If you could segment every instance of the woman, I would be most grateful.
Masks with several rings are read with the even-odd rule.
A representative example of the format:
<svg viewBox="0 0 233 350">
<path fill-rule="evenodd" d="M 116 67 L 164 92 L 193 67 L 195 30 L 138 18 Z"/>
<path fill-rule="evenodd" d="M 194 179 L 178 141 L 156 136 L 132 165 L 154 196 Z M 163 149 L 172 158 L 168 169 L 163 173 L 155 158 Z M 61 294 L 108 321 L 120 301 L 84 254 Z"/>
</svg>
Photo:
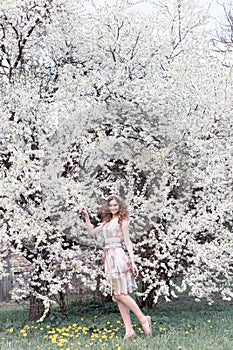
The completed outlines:
<svg viewBox="0 0 233 350">
<path fill-rule="evenodd" d="M 144 331 L 147 336 L 151 336 L 151 317 L 144 315 L 133 298 L 131 298 L 129 294 L 137 288 L 135 279 L 138 275 L 138 270 L 135 264 L 134 260 L 133 245 L 129 237 L 128 216 L 127 206 L 122 198 L 116 195 L 111 195 L 106 200 L 106 202 L 102 209 L 102 223 L 98 226 L 94 228 L 90 221 L 88 213 L 85 208 L 82 209 L 89 234 L 93 235 L 103 231 L 105 242 L 105 257 L 104 261 L 105 265 L 105 273 L 107 278 L 111 284 L 112 293 L 117 303 L 125 326 L 126 332 L 125 337 L 126 339 L 135 338 L 136 334 L 131 324 L 130 311 L 134 313 L 140 322 Z M 122 240 L 124 240 L 130 259 L 128 257 L 122 248 L 121 243 Z"/>
</svg>

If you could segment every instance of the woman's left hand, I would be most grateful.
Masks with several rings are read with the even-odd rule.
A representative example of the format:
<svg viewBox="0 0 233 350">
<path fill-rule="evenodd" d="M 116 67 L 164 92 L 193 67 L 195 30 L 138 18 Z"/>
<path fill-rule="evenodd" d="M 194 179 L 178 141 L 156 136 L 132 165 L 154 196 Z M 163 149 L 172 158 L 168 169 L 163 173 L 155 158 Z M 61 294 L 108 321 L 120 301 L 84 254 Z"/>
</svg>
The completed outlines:
<svg viewBox="0 0 233 350">
<path fill-rule="evenodd" d="M 136 277 L 140 274 L 139 273 L 138 269 L 135 263 L 132 263 L 132 271 L 134 276 Z"/>
</svg>

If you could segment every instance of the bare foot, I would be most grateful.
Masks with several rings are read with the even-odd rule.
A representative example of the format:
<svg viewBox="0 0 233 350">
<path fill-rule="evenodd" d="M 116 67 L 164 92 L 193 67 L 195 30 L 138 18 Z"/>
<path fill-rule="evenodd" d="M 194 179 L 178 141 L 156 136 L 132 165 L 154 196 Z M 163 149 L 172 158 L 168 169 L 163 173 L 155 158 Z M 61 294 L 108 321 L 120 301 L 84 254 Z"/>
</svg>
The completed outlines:
<svg viewBox="0 0 233 350">
<path fill-rule="evenodd" d="M 151 317 L 149 316 L 145 316 L 146 319 L 145 322 L 142 323 L 142 327 L 145 333 L 148 337 L 151 337 L 152 336 L 151 321 Z"/>
<path fill-rule="evenodd" d="M 133 330 L 132 332 L 127 334 L 128 333 L 125 334 L 124 339 L 132 339 L 136 337 L 136 334 Z"/>
</svg>

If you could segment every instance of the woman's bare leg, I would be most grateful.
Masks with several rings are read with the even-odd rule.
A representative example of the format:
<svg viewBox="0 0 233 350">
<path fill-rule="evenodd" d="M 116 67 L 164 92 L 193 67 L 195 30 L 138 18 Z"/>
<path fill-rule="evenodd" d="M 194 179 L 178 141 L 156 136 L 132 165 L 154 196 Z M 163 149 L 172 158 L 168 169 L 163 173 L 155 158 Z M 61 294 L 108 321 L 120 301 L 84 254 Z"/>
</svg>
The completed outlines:
<svg viewBox="0 0 233 350">
<path fill-rule="evenodd" d="M 145 316 L 142 312 L 137 304 L 133 298 L 132 298 L 127 294 L 119 294 L 121 295 L 116 295 L 115 298 L 118 301 L 116 302 L 120 302 L 135 314 L 142 326 L 144 331 L 147 335 L 151 335 L 151 320 L 149 316 Z"/>
<path fill-rule="evenodd" d="M 126 337 L 129 336 L 129 337 L 135 335 L 135 333 L 132 326 L 130 315 L 130 310 L 125 304 L 120 301 L 117 300 L 117 302 L 121 315 L 122 318 L 125 326 L 126 332 Z"/>
</svg>

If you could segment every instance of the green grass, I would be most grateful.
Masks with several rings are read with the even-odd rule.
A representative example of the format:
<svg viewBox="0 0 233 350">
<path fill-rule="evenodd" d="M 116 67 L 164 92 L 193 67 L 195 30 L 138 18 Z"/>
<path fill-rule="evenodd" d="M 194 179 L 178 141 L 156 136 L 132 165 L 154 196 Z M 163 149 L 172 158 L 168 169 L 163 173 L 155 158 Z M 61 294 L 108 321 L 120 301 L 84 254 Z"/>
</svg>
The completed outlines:
<svg viewBox="0 0 233 350">
<path fill-rule="evenodd" d="M 56 310 L 41 324 L 27 322 L 27 310 L 20 305 L 8 308 L 0 307 L 0 350 L 54 350 L 58 349 L 67 350 L 85 349 L 108 350 L 133 350 L 137 349 L 166 350 L 233 350 L 233 312 L 232 303 L 217 302 L 211 306 L 204 302 L 196 303 L 190 299 L 184 299 L 174 303 L 160 304 L 150 310 L 143 310 L 152 316 L 153 326 L 153 338 L 145 337 L 136 318 L 131 318 L 138 336 L 135 340 L 123 340 L 124 328 L 117 307 L 116 303 L 105 303 L 94 300 L 83 303 L 71 303 L 71 312 L 69 318 L 65 320 L 60 318 Z"/>
</svg>

